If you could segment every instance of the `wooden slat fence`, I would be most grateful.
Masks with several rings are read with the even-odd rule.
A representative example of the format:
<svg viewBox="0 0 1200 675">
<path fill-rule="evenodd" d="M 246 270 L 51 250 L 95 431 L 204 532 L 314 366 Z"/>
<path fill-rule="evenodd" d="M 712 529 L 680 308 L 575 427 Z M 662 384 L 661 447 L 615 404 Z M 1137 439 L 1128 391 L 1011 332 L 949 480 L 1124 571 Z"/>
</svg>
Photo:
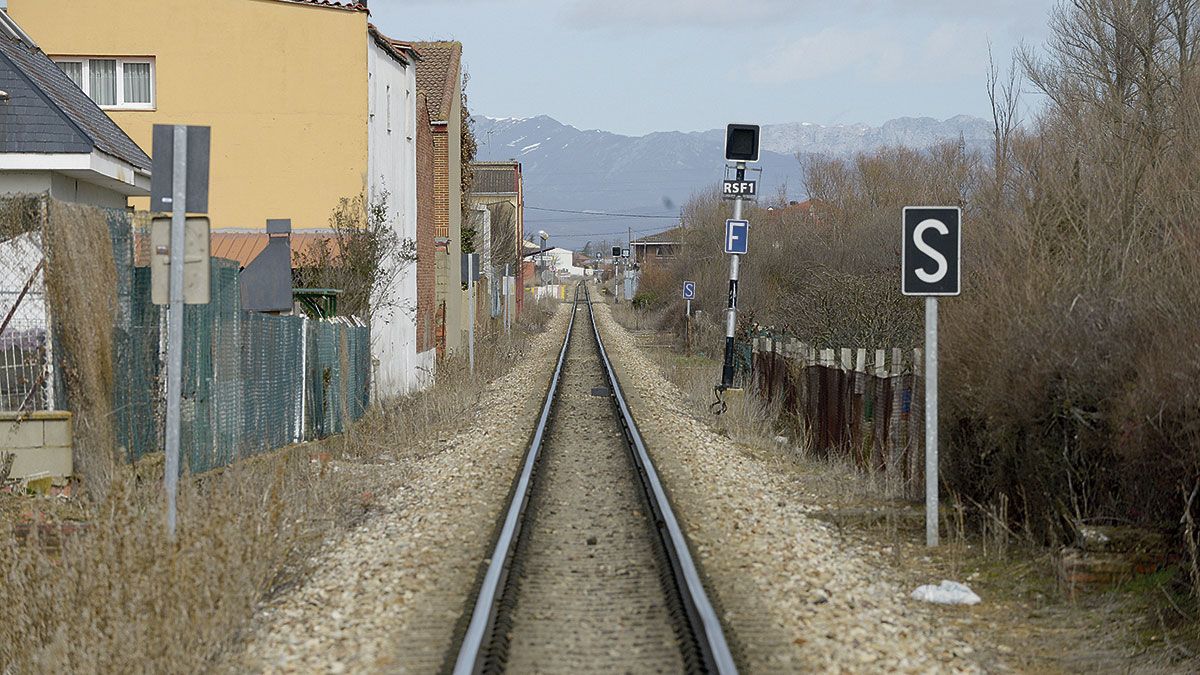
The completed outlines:
<svg viewBox="0 0 1200 675">
<path fill-rule="evenodd" d="M 923 494 L 923 381 L 920 370 L 923 362 L 921 350 L 818 349 L 797 340 L 771 334 L 753 338 L 750 391 L 779 412 L 779 425 L 805 436 L 816 454 L 844 453 L 865 471 L 881 472 L 907 495 L 915 498 Z"/>
</svg>

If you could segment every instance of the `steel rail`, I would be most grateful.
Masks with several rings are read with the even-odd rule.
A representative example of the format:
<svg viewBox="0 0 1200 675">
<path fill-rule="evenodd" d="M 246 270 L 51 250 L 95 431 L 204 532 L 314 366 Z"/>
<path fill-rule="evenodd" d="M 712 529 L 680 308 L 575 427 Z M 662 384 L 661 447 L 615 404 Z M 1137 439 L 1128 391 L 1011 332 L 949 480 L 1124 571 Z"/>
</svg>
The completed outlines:
<svg viewBox="0 0 1200 675">
<path fill-rule="evenodd" d="M 737 669 L 718 616 L 708 598 L 701 578 L 690 553 L 686 539 L 670 505 L 669 501 L 620 386 L 618 378 L 606 352 L 594 314 L 590 309 L 590 294 L 588 294 L 589 314 L 598 350 L 609 380 L 625 431 L 646 490 L 648 499 L 657 519 L 658 531 L 675 573 L 675 581 L 689 617 L 699 650 L 709 672 L 736 674 Z"/>
<path fill-rule="evenodd" d="M 571 317 L 539 419 L 526 455 L 522 469 L 514 489 L 514 494 L 483 580 L 453 671 L 457 675 L 467 675 L 482 671 L 485 642 L 489 640 L 494 628 L 499 598 L 504 588 L 529 499 L 533 471 L 541 452 L 545 432 L 562 375 L 579 301 L 579 290 L 577 286 Z"/>
</svg>

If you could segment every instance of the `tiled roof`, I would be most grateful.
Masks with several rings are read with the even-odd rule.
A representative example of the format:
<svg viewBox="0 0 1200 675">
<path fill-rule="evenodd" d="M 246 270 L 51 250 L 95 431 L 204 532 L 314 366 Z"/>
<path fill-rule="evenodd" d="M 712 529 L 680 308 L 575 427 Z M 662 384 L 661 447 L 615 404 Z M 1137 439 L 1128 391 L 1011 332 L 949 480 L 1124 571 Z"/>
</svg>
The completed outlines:
<svg viewBox="0 0 1200 675">
<path fill-rule="evenodd" d="M 417 65 L 416 77 L 419 91 L 426 94 L 431 122 L 447 122 L 452 108 L 453 99 L 460 74 L 460 67 L 462 47 L 461 43 L 456 41 L 408 42 L 421 56 L 421 62 Z"/>
<path fill-rule="evenodd" d="M 501 163 L 472 163 L 472 169 L 473 179 L 472 192 L 477 195 L 496 194 L 516 194 L 518 189 L 517 182 L 519 164 L 515 162 L 505 162 Z"/>
<path fill-rule="evenodd" d="M 672 243 L 679 243 L 682 239 L 684 231 L 682 227 L 676 227 L 665 231 L 637 239 L 630 242 L 633 244 L 649 244 Z"/>
<path fill-rule="evenodd" d="M 211 256 L 237 261 L 241 267 L 245 267 L 267 246 L 268 238 L 265 232 L 225 232 L 215 229 L 210 236 Z M 308 232 L 302 231 L 293 231 L 291 235 L 291 248 L 294 261 L 295 254 L 305 251 L 321 241 L 326 241 L 332 254 L 337 257 L 337 243 L 331 232 L 325 231 Z"/>
<path fill-rule="evenodd" d="M 136 168 L 149 171 L 152 162 L 145 152 L 29 39 L 4 12 L 0 12 L 0 81 L 4 82 L 4 90 L 9 92 L 10 100 L 0 111 L 4 133 L 0 135 L 0 152 L 65 153 L 89 152 L 95 149 L 119 159 Z"/>
<path fill-rule="evenodd" d="M 368 22 L 368 32 L 378 46 L 387 52 L 395 59 L 407 65 L 413 63 L 416 53 L 411 48 L 405 49 L 403 43 L 392 40 L 382 33 L 377 27 Z"/>
<path fill-rule="evenodd" d="M 283 2 L 287 2 L 295 4 L 313 5 L 344 10 L 369 12 L 368 8 L 366 3 L 350 2 L 342 2 L 331 0 L 277 0 Z"/>
</svg>

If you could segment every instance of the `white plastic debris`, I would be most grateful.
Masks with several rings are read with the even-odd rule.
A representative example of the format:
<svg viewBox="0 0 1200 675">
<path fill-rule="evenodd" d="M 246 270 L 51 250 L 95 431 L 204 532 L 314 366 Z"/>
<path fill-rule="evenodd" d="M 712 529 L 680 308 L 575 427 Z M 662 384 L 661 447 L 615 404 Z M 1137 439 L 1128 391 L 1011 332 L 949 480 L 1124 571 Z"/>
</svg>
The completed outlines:
<svg viewBox="0 0 1200 675">
<path fill-rule="evenodd" d="M 964 584 L 948 580 L 943 580 L 940 585 L 923 585 L 914 590 L 911 595 L 912 599 L 939 604 L 958 605 L 973 605 L 981 602 L 981 598 Z"/>
<path fill-rule="evenodd" d="M 773 440 L 776 444 L 783 445 L 787 445 L 789 441 L 788 437 L 782 436 L 775 436 Z"/>
</svg>

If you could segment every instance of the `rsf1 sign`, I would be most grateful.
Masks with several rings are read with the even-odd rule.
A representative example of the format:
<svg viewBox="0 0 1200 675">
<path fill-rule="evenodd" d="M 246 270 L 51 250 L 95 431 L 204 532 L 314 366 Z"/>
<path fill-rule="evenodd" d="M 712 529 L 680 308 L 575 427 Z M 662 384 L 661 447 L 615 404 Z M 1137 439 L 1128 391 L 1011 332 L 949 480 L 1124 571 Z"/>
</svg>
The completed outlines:
<svg viewBox="0 0 1200 675">
<path fill-rule="evenodd" d="M 756 182 L 748 180 L 723 180 L 723 187 L 722 192 L 723 198 L 730 199 L 739 197 L 748 198 L 756 197 Z"/>
<path fill-rule="evenodd" d="M 961 292 L 961 210 L 957 207 L 904 207 L 902 219 L 902 294 L 913 296 L 957 296 Z"/>
</svg>

